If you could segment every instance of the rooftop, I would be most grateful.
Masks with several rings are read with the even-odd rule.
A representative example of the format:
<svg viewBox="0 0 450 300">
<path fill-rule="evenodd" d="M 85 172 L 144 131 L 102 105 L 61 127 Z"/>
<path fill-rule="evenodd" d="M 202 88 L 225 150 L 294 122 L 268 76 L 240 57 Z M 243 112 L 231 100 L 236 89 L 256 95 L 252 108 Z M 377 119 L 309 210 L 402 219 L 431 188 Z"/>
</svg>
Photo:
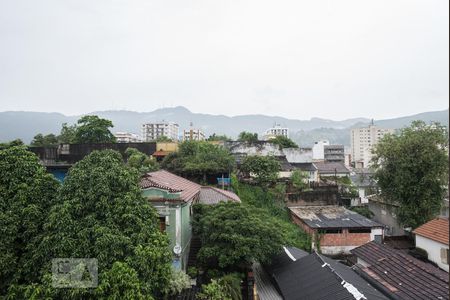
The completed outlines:
<svg viewBox="0 0 450 300">
<path fill-rule="evenodd" d="M 296 259 L 286 260 L 287 262 L 275 268 L 269 268 L 268 271 L 273 278 L 284 299 L 289 300 L 318 300 L 337 299 L 344 300 L 367 299 L 388 299 L 379 292 L 350 268 L 338 262 L 323 256 L 317 253 L 313 253 Z"/>
<path fill-rule="evenodd" d="M 216 204 L 220 202 L 234 201 L 235 202 L 241 202 L 240 198 L 234 193 L 230 191 L 228 191 L 213 187 L 208 187 L 204 186 L 206 187 L 201 187 L 200 192 L 199 199 L 199 203 L 206 204 Z"/>
<path fill-rule="evenodd" d="M 353 211 L 351 211 L 341 206 L 302 206 L 300 207 L 289 207 L 292 213 L 294 214 L 304 222 L 311 228 L 363 228 L 382 227 L 382 225 L 375 222 Z"/>
<path fill-rule="evenodd" d="M 154 172 L 150 172 L 143 176 L 140 182 L 140 186 L 142 189 L 153 188 L 158 188 L 170 191 L 171 192 L 181 192 L 181 200 L 185 202 L 191 201 L 200 191 L 201 185 L 176 175 L 164 170 Z"/>
<path fill-rule="evenodd" d="M 318 170 L 320 174 L 333 174 L 337 173 L 341 174 L 343 173 L 350 174 L 350 171 L 347 169 L 343 163 L 335 162 L 316 162 L 314 163 Z"/>
<path fill-rule="evenodd" d="M 371 282 L 377 282 L 387 292 L 392 293 L 400 299 L 448 299 L 449 295 L 448 283 L 449 283 L 448 273 L 445 272 L 430 264 L 425 263 L 411 256 L 382 244 L 370 242 L 351 251 L 352 254 L 365 261 L 369 266 L 365 267 L 361 266 L 361 270 Z"/>
<path fill-rule="evenodd" d="M 422 236 L 427 238 L 444 244 L 449 245 L 449 222 L 448 218 L 439 218 L 430 221 L 424 224 L 413 231 L 417 235 Z"/>
<path fill-rule="evenodd" d="M 310 162 L 307 162 L 303 163 L 290 163 L 294 170 L 295 169 L 299 169 L 303 171 L 316 171 L 317 169 L 317 167 L 313 164 L 315 163 Z"/>
</svg>

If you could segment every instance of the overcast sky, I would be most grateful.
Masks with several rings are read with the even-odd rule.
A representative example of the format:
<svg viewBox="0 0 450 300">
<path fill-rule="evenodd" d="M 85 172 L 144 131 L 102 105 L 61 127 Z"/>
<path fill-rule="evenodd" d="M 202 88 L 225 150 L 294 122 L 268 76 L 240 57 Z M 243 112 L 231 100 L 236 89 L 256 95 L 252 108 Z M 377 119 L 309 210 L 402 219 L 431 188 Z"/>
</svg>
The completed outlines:
<svg viewBox="0 0 450 300">
<path fill-rule="evenodd" d="M 258 113 L 301 119 L 316 117 L 339 119 L 358 117 L 386 118 L 448 108 L 449 95 L 449 0 L 295 0 L 291 1 L 239 0 L 208 0 L 200 1 L 176 0 L 0 0 L 0 110 L 54 111 L 72 115 L 98 110 L 121 109 L 140 111 L 151 111 L 158 108 L 182 105 L 195 112 L 231 115 Z"/>
</svg>

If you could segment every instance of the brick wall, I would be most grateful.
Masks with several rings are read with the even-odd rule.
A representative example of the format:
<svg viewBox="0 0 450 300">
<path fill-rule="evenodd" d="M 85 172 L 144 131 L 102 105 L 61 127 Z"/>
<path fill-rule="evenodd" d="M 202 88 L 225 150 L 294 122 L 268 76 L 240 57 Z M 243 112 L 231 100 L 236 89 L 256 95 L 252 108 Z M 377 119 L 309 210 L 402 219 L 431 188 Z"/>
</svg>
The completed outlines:
<svg viewBox="0 0 450 300">
<path fill-rule="evenodd" d="M 349 233 L 347 229 L 344 229 L 341 234 L 324 234 L 321 236 L 320 245 L 323 246 L 359 246 L 368 243 L 370 240 L 370 233 Z"/>
</svg>

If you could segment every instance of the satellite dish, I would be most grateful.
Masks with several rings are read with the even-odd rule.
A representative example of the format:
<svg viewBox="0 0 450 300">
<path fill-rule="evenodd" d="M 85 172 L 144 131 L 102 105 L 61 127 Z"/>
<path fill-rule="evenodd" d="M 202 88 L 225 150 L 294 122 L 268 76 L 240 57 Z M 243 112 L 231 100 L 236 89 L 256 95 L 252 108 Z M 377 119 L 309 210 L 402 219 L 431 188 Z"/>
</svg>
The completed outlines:
<svg viewBox="0 0 450 300">
<path fill-rule="evenodd" d="M 174 254 L 178 256 L 181 254 L 182 250 L 181 246 L 178 244 L 176 244 L 173 249 Z"/>
</svg>

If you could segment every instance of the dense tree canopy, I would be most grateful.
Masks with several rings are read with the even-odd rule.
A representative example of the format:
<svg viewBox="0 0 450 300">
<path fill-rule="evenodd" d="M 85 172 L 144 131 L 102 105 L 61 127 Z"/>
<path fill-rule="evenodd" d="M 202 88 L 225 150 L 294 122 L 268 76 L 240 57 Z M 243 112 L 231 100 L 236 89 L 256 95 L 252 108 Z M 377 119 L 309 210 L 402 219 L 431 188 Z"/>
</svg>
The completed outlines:
<svg viewBox="0 0 450 300">
<path fill-rule="evenodd" d="M 67 144 L 74 143 L 75 141 L 75 137 L 77 128 L 76 124 L 71 125 L 67 125 L 67 123 L 63 123 L 62 126 L 60 133 L 58 136 L 58 142 L 62 144 Z"/>
<path fill-rule="evenodd" d="M 171 275 L 170 266 L 171 255 L 168 249 L 168 238 L 158 230 L 156 210 L 142 197 L 138 182 L 138 172 L 124 165 L 120 153 L 110 150 L 93 152 L 71 168 L 58 195 L 58 204 L 51 209 L 48 220 L 44 227 L 44 238 L 35 253 L 44 265 L 44 270 L 48 270 L 48 257 L 82 257 L 98 259 L 98 266 L 106 283 L 101 283 L 97 289 L 57 289 L 53 291 L 55 297 L 72 298 L 96 298 L 101 297 L 133 295 L 138 298 L 142 295 L 156 295 L 165 289 Z"/>
<path fill-rule="evenodd" d="M 231 138 L 225 135 L 217 135 L 214 133 L 208 137 L 207 141 L 231 141 Z"/>
<path fill-rule="evenodd" d="M 254 176 L 256 181 L 261 185 L 265 185 L 270 184 L 276 182 L 280 168 L 280 163 L 275 157 L 271 156 L 248 156 L 244 158 L 240 167 L 241 172 L 245 173 L 249 176 Z"/>
<path fill-rule="evenodd" d="M 109 120 L 100 118 L 94 115 L 86 115 L 81 118 L 77 121 L 77 125 L 74 139 L 74 143 L 84 143 L 88 144 L 95 143 L 111 143 L 116 141 L 114 136 L 109 129 L 113 127 L 113 123 Z"/>
<path fill-rule="evenodd" d="M 187 141 L 180 144 L 178 152 L 169 155 L 163 160 L 162 167 L 178 174 L 183 174 L 200 177 L 208 174 L 229 173 L 234 167 L 234 159 L 227 149 L 204 141 Z"/>
<path fill-rule="evenodd" d="M 298 145 L 293 141 L 289 138 L 284 136 L 278 136 L 274 137 L 276 138 L 270 139 L 270 143 L 278 145 L 280 149 L 289 148 L 298 148 Z"/>
<path fill-rule="evenodd" d="M 290 244 L 289 235 L 282 223 L 276 218 L 267 214 L 264 210 L 237 203 L 223 202 L 214 206 L 195 205 L 195 213 L 198 214 L 193 224 L 194 230 L 200 237 L 202 241 L 202 246 L 198 254 L 198 258 L 210 267 L 216 266 L 223 269 L 227 268 L 236 269 L 247 266 L 255 261 L 267 262 L 272 256 L 280 251 L 283 246 Z"/>
<path fill-rule="evenodd" d="M 141 174 L 156 171 L 159 169 L 159 165 L 157 161 L 152 157 L 145 154 L 134 148 L 127 148 L 125 152 L 125 153 L 127 157 L 127 165 L 138 170 Z"/>
<path fill-rule="evenodd" d="M 53 146 L 58 144 L 58 138 L 56 135 L 52 134 L 45 135 L 41 134 L 36 134 L 30 144 L 30 146 L 38 147 Z"/>
<path fill-rule="evenodd" d="M 238 141 L 242 142 L 253 143 L 258 141 L 258 135 L 257 133 L 253 133 L 244 131 L 240 133 L 238 137 Z"/>
<path fill-rule="evenodd" d="M 410 127 L 402 129 L 399 135 L 387 135 L 382 141 L 378 143 L 374 151 L 373 166 L 376 170 L 375 177 L 381 190 L 381 195 L 387 200 L 400 204 L 397 215 L 401 223 L 405 226 L 415 228 L 430 220 L 439 213 L 448 183 L 448 132 L 446 128 L 438 124 L 428 125 L 421 121 L 414 121 Z"/>
<path fill-rule="evenodd" d="M 4 142 L 0 143 L 0 150 L 1 150 L 12 147 L 17 146 L 25 145 L 21 139 L 16 139 L 9 142 Z"/>
<path fill-rule="evenodd" d="M 306 172 L 298 169 L 292 172 L 291 179 L 292 187 L 297 191 L 303 191 L 309 188 L 308 180 L 309 176 L 310 175 Z"/>
<path fill-rule="evenodd" d="M 38 270 L 33 263 L 33 256 L 36 247 L 40 242 L 43 225 L 49 209 L 54 203 L 59 185 L 52 175 L 48 174 L 35 155 L 22 146 L 14 146 L 0 151 L 0 271 L 0 299 L 11 285 L 18 285 L 30 282 L 36 282 L 39 276 Z"/>
</svg>

